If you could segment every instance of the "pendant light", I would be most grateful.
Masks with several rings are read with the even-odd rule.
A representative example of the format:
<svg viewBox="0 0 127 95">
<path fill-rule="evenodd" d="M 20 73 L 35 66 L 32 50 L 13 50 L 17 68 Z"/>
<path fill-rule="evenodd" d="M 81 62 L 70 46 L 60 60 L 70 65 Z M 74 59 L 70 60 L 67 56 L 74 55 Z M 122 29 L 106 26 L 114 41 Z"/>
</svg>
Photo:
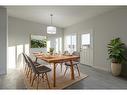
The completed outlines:
<svg viewBox="0 0 127 95">
<path fill-rule="evenodd" d="M 49 26 L 47 26 L 47 33 L 50 34 L 56 34 L 56 26 L 55 28 L 52 24 L 52 20 L 53 14 L 50 14 L 51 18 L 51 25 Z"/>
</svg>

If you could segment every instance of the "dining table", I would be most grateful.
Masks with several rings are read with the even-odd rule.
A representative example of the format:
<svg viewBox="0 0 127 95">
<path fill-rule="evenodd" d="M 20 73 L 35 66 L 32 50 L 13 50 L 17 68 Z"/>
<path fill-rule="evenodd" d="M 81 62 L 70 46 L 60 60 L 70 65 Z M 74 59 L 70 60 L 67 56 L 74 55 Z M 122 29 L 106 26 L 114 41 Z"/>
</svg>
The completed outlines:
<svg viewBox="0 0 127 95">
<path fill-rule="evenodd" d="M 44 61 L 50 64 L 53 64 L 53 70 L 52 68 L 53 72 L 53 87 L 56 87 L 56 64 L 59 64 L 57 63 L 62 64 L 65 62 L 70 62 L 71 65 L 70 70 L 71 68 L 70 72 L 70 76 L 71 80 L 72 80 L 76 79 L 74 78 L 74 74 L 73 61 L 79 59 L 80 57 L 79 56 L 69 55 L 56 54 L 54 55 L 49 55 L 42 53 L 36 53 L 38 52 L 32 54 L 36 57 L 36 61 L 39 59 Z"/>
</svg>

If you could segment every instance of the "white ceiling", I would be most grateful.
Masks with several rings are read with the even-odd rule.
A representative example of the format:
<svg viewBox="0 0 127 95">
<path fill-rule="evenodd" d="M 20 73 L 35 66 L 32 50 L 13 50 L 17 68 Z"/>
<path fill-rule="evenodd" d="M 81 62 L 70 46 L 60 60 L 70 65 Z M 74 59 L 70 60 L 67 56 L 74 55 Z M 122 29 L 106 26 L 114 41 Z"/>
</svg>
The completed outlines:
<svg viewBox="0 0 127 95">
<path fill-rule="evenodd" d="M 50 15 L 52 12 L 53 16 L 53 25 L 63 28 L 64 28 L 77 23 L 83 20 L 86 20 L 98 15 L 99 15 L 112 10 L 118 7 L 114 6 L 7 6 L 8 15 L 11 16 L 23 19 L 37 22 L 48 25 L 50 24 Z"/>
</svg>

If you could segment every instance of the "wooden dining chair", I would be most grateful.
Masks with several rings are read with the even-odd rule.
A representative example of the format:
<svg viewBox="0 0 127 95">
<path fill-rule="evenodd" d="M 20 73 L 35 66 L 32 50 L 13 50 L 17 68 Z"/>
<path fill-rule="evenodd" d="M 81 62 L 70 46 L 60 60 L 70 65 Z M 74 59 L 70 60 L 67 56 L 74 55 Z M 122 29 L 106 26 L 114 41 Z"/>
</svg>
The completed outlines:
<svg viewBox="0 0 127 95">
<path fill-rule="evenodd" d="M 77 70 L 80 77 L 80 71 L 78 65 L 80 63 L 80 59 L 75 60 L 73 61 L 73 65 Z M 72 67 L 71 66 L 70 62 L 65 62 L 66 70 L 65 68 L 64 76 L 65 76 L 68 69 L 68 68 Z M 80 53 L 76 51 L 75 50 L 72 54 L 72 55 L 79 56 L 80 58 Z"/>
<path fill-rule="evenodd" d="M 28 59 L 31 66 L 32 71 L 34 74 L 31 84 L 32 87 L 35 80 L 36 78 L 37 80 L 37 88 L 38 90 L 39 79 L 42 78 L 46 78 L 49 89 L 50 87 L 50 86 L 47 73 L 51 71 L 51 69 L 45 66 L 40 66 L 36 67 L 29 56 L 27 56 Z"/>
</svg>

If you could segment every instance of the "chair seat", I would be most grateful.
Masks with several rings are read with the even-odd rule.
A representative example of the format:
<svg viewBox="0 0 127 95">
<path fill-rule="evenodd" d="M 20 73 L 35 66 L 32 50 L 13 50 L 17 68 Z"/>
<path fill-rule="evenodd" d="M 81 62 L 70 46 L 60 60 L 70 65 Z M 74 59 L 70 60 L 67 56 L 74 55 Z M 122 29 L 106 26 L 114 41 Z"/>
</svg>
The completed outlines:
<svg viewBox="0 0 127 95">
<path fill-rule="evenodd" d="M 51 69 L 45 66 L 41 66 L 37 67 L 38 74 L 39 73 L 44 73 L 52 71 L 51 70 Z"/>
<path fill-rule="evenodd" d="M 67 66 L 71 66 L 70 62 L 66 62 L 65 65 Z M 73 62 L 73 65 L 75 65 L 79 64 L 79 62 Z"/>
</svg>

